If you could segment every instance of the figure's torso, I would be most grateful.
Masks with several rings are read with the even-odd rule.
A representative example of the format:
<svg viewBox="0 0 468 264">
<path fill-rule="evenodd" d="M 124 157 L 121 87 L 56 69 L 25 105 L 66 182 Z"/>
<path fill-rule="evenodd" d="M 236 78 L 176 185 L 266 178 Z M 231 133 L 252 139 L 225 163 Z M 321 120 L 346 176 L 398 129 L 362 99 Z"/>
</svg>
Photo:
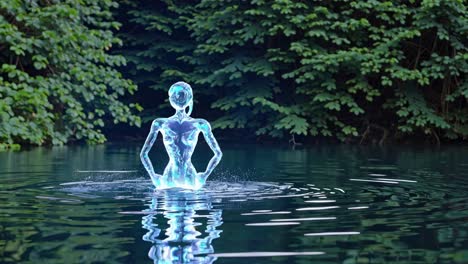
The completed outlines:
<svg viewBox="0 0 468 264">
<path fill-rule="evenodd" d="M 169 162 L 166 167 L 163 174 L 162 184 L 167 183 L 173 183 L 173 185 L 182 186 L 192 186 L 197 184 L 196 173 L 197 173 L 191 162 L 191 157 L 197 143 L 200 131 L 199 120 L 191 118 L 185 118 L 181 120 L 175 117 L 169 117 L 171 118 L 164 119 L 160 131 L 163 137 L 164 145 L 169 156 Z"/>
<path fill-rule="evenodd" d="M 190 160 L 198 140 L 198 135 L 200 131 L 196 125 L 196 120 L 191 118 L 186 120 L 180 121 L 174 118 L 168 118 L 162 127 L 161 132 L 163 136 L 164 145 L 169 155 L 171 161 L 177 164 L 183 163 Z"/>
</svg>

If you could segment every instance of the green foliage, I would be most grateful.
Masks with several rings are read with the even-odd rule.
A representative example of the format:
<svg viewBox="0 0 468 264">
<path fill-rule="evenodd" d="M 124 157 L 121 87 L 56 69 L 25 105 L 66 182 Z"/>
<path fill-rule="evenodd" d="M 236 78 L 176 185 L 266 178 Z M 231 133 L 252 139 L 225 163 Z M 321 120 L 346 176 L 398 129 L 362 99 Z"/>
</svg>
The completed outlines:
<svg viewBox="0 0 468 264">
<path fill-rule="evenodd" d="M 39 145 L 46 144 L 61 144 L 74 140 L 85 140 L 90 143 L 100 143 L 106 140 L 100 128 L 110 121 L 115 123 L 122 122 L 138 126 L 141 120 L 131 112 L 140 107 L 135 104 L 127 105 L 119 100 L 125 93 L 133 93 L 137 87 L 129 80 L 125 79 L 114 68 L 126 64 L 123 56 L 109 55 L 107 51 L 114 45 L 118 45 L 122 42 L 113 36 L 113 31 L 120 25 L 112 20 L 111 8 L 116 8 L 116 3 L 111 0 L 96 1 L 86 0 L 54 1 L 23 1 L 7 0 L 0 3 L 0 146 L 16 148 L 17 143 L 22 143 Z"/>
<path fill-rule="evenodd" d="M 181 79 L 194 84 L 195 92 L 206 95 L 205 100 L 210 101 L 219 118 L 214 124 L 215 128 L 244 128 L 274 137 L 292 134 L 308 136 L 333 136 L 345 141 L 377 126 L 397 136 L 426 134 L 439 139 L 439 135 L 449 138 L 468 138 L 468 85 L 466 81 L 467 66 L 467 17 L 466 2 L 458 0 L 404 1 L 351 1 L 235 0 L 163 1 L 156 5 L 149 1 L 141 0 L 126 6 L 122 15 L 128 22 L 125 38 L 126 47 L 125 55 L 131 63 L 133 78 L 145 87 L 166 88 L 173 82 Z"/>
</svg>

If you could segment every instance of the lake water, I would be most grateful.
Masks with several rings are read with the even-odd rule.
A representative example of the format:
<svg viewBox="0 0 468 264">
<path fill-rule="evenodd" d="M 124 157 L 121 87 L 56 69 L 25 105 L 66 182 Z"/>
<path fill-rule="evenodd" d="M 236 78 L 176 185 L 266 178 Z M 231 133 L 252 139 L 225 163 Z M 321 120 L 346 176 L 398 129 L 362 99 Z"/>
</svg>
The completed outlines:
<svg viewBox="0 0 468 264">
<path fill-rule="evenodd" d="M 0 152 L 0 263 L 272 263 L 468 263 L 468 148 L 419 149 L 399 147 L 382 149 L 378 148 L 342 146 L 327 146 L 293 149 L 285 147 L 234 145 L 221 144 L 224 156 L 205 188 L 197 192 L 176 190 L 154 192 L 139 160 L 138 154 L 141 146 L 136 144 L 81 146 L 51 148 L 38 148 L 17 152 Z M 205 145 L 195 151 L 193 161 L 197 170 L 203 170 L 211 154 Z M 153 162 L 159 173 L 166 166 L 167 158 L 159 141 L 152 153 Z"/>
</svg>

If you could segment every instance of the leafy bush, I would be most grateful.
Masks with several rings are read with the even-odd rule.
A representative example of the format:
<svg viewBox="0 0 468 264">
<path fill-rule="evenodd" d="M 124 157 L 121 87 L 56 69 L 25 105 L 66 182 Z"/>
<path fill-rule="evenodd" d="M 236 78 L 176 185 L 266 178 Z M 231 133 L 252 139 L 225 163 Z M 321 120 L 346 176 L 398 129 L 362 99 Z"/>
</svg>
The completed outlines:
<svg viewBox="0 0 468 264">
<path fill-rule="evenodd" d="M 122 42 L 113 36 L 112 30 L 119 28 L 119 23 L 113 21 L 110 9 L 116 7 L 116 3 L 111 0 L 98 1 L 84 0 L 54 1 L 21 1 L 7 0 L 0 2 L 0 147 L 4 148 L 8 146 L 17 147 L 17 143 L 22 143 L 39 145 L 46 144 L 61 144 L 74 140 L 85 140 L 91 143 L 98 143 L 106 141 L 101 129 L 109 119 L 115 123 L 122 122 L 139 125 L 140 119 L 131 112 L 140 108 L 137 104 L 127 105 L 118 100 L 124 95 L 136 91 L 136 86 L 129 80 L 125 79 L 114 68 L 125 64 L 125 60 L 122 56 L 110 55 L 106 52 L 113 46 Z"/>
<path fill-rule="evenodd" d="M 337 137 L 342 140 L 349 140 L 360 136 L 363 142 L 372 134 L 383 135 L 381 142 L 390 134 L 399 137 L 426 135 L 433 138 L 466 139 L 468 135 L 468 85 L 466 81 L 467 66 L 467 17 L 466 2 L 461 0 L 387 1 L 380 0 L 362 1 L 349 1 L 239 0 L 163 1 L 156 5 L 146 0 L 139 0 L 121 10 L 121 17 L 127 21 L 125 39 L 125 55 L 130 62 L 130 72 L 135 80 L 145 87 L 166 89 L 174 80 L 185 80 L 194 84 L 196 92 L 214 100 L 211 106 L 222 113 L 214 124 L 215 128 L 241 128 L 254 130 L 256 134 L 277 137 L 292 135 Z"/>
</svg>

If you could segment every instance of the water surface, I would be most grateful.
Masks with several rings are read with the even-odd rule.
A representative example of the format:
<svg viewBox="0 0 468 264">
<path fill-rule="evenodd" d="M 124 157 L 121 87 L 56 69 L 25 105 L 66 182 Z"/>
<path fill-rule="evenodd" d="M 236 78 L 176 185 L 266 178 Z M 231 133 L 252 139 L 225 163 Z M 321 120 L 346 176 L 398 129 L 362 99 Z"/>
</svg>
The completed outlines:
<svg viewBox="0 0 468 264">
<path fill-rule="evenodd" d="M 468 147 L 455 147 L 442 149 L 378 148 L 339 146 L 323 146 L 292 150 L 286 147 L 234 145 L 223 147 L 223 159 L 205 187 L 201 191 L 171 190 L 155 192 L 139 161 L 139 145 L 109 145 L 100 146 L 81 146 L 53 148 L 37 148 L 25 151 L 0 153 L 0 263 L 274 263 L 468 263 Z M 195 151 L 193 163 L 198 170 L 203 170 L 211 152 L 202 146 Z M 151 156 L 156 169 L 162 172 L 167 160 L 161 146 L 157 145 Z"/>
</svg>

